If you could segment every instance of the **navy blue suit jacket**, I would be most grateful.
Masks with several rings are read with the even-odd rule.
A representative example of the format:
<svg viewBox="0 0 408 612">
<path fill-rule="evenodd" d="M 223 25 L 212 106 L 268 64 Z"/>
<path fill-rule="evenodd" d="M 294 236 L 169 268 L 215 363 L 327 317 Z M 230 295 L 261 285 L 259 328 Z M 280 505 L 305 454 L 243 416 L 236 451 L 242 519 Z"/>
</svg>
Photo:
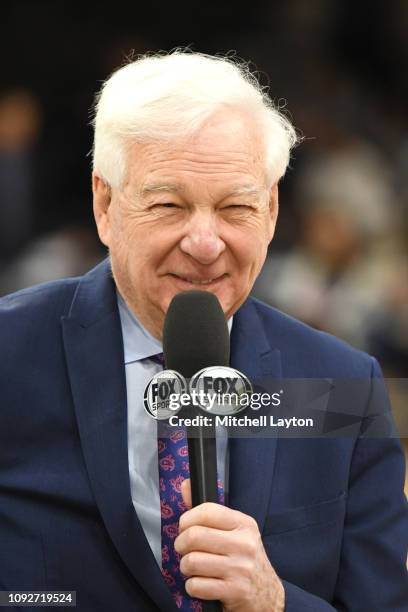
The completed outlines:
<svg viewBox="0 0 408 612">
<path fill-rule="evenodd" d="M 176 611 L 132 505 L 128 470 L 126 389 L 121 331 L 114 285 L 106 260 L 82 278 L 59 281 L 28 289 L 0 300 L 0 590 L 77 590 L 77 610 L 88 612 Z M 348 437 L 327 439 L 230 439 L 230 505 L 256 518 L 269 559 L 285 584 L 287 612 L 331 610 L 397 612 L 408 609 L 407 575 L 404 569 L 408 532 L 406 500 L 403 494 L 404 460 L 397 439 L 368 439 Z M 251 377 L 358 378 L 366 381 L 361 403 L 362 414 L 368 409 L 373 396 L 371 378 L 381 375 L 375 361 L 334 338 L 314 330 L 251 298 L 236 313 L 231 338 L 231 364 Z"/>
</svg>

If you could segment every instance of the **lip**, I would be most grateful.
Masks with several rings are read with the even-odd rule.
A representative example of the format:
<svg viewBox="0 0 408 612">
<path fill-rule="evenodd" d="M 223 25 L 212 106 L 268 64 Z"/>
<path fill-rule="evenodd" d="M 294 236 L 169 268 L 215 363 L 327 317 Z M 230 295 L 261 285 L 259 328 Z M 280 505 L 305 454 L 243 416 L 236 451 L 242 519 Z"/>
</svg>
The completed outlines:
<svg viewBox="0 0 408 612">
<path fill-rule="evenodd" d="M 227 274 L 223 274 L 213 278 L 209 277 L 205 278 L 197 278 L 179 275 L 171 273 L 168 275 L 177 283 L 184 288 L 205 289 L 216 287 L 218 285 L 227 277 Z"/>
</svg>

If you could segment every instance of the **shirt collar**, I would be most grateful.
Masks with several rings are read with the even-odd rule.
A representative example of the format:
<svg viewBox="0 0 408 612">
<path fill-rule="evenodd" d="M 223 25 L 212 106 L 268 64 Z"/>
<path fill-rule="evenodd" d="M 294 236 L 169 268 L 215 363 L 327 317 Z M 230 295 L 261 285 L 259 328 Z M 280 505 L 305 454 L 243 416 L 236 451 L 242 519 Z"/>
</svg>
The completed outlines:
<svg viewBox="0 0 408 612">
<path fill-rule="evenodd" d="M 144 359 L 163 352 L 162 343 L 148 332 L 138 319 L 135 314 L 131 311 L 122 297 L 117 290 L 117 299 L 121 323 L 124 348 L 124 362 L 127 364 Z M 227 322 L 229 333 L 231 332 L 233 316 Z"/>
</svg>

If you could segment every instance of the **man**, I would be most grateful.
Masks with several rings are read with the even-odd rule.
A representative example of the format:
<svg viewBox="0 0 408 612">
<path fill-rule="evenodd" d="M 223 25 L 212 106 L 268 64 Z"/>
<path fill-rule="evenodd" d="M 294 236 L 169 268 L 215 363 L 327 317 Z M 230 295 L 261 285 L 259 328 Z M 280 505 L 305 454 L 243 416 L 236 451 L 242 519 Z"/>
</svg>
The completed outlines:
<svg viewBox="0 0 408 612">
<path fill-rule="evenodd" d="M 3 590 L 76 590 L 79 610 L 200 610 L 199 599 L 220 600 L 227 612 L 360 610 L 403 611 L 408 603 L 405 561 L 408 521 L 403 491 L 403 458 L 396 439 L 231 439 L 220 462 L 228 482 L 229 505 L 204 504 L 183 513 L 180 487 L 174 486 L 180 530 L 171 532 L 173 550 L 161 545 L 160 511 L 177 512 L 163 503 L 161 441 L 156 438 L 155 422 L 142 412 L 142 388 L 156 370 L 164 317 L 171 300 L 178 292 L 198 288 L 215 293 L 231 326 L 231 365 L 251 377 L 363 379 L 360 414 L 371 413 L 378 396 L 373 379 L 381 375 L 375 360 L 248 297 L 274 234 L 278 210 L 278 181 L 284 173 L 296 136 L 289 122 L 275 110 L 251 75 L 228 60 L 181 52 L 169 55 L 143 58 L 117 71 L 104 85 L 97 104 L 93 172 L 94 213 L 100 239 L 109 248 L 110 262 L 105 262 L 80 279 L 70 279 L 22 291 L 1 301 L 2 411 L 0 481 L 0 583 Z M 172 571 L 160 573 L 169 554 L 177 559 Z M 181 491 L 187 504 L 189 495 L 187 480 Z M 174 580 L 185 575 L 185 592 Z"/>
</svg>

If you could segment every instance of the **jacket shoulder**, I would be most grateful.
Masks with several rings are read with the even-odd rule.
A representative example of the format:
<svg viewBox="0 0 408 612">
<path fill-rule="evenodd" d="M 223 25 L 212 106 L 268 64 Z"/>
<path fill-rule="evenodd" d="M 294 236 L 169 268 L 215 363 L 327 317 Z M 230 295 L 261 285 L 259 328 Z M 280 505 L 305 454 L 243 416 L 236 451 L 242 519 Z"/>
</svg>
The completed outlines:
<svg viewBox="0 0 408 612">
<path fill-rule="evenodd" d="M 69 278 L 50 282 L 24 289 L 0 298 L 0 335 L 5 332 L 8 328 L 20 328 L 34 327 L 42 322 L 51 324 L 54 319 L 60 321 L 61 316 L 68 314 L 72 300 L 80 279 L 78 278 Z"/>
<path fill-rule="evenodd" d="M 351 346 L 347 343 L 328 333 L 316 329 L 254 298 L 249 298 L 261 321 L 266 334 L 271 345 L 280 348 L 283 368 L 291 371 L 291 376 L 330 376 L 332 371 L 339 377 L 370 377 L 377 368 L 375 359 L 366 353 Z"/>
</svg>

